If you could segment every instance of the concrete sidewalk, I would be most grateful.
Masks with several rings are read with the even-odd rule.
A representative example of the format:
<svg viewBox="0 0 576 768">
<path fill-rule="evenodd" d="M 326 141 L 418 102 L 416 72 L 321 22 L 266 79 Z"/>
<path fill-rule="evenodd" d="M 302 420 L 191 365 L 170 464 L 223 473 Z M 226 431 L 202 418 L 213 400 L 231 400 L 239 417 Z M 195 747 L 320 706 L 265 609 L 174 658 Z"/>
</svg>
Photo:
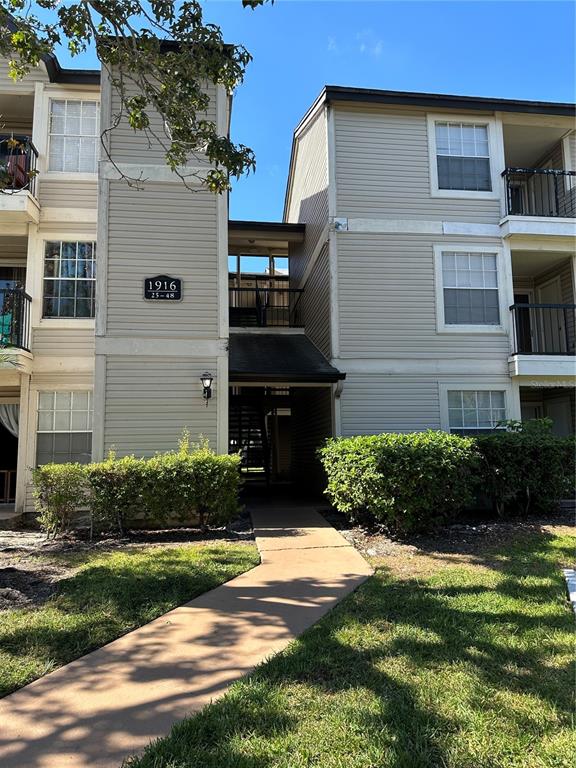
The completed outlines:
<svg viewBox="0 0 576 768">
<path fill-rule="evenodd" d="M 283 648 L 373 573 L 367 562 L 313 509 L 288 503 L 284 505 L 259 506 L 252 511 L 256 539 L 262 558 L 261 565 L 144 626 L 42 678 L 0 701 L 0 767 L 5 768 L 119 768 L 123 758 L 140 750 L 153 739 L 167 734 L 172 724 L 224 693 L 230 684 L 253 669 L 255 665 Z"/>
</svg>

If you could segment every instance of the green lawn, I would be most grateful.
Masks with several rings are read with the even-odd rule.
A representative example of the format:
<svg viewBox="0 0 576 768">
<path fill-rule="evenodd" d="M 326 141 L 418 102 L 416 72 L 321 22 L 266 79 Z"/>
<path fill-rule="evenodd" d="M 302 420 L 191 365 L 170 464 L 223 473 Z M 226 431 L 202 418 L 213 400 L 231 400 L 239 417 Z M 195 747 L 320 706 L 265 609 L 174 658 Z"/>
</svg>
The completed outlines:
<svg viewBox="0 0 576 768">
<path fill-rule="evenodd" d="M 91 552 L 79 554 L 52 556 L 53 561 L 81 567 L 71 578 L 60 581 L 56 594 L 41 606 L 0 611 L 0 696 L 5 695 L 56 668 L 146 623 L 181 604 L 251 568 L 259 562 L 256 547 L 243 544 L 216 544 L 212 545 L 186 545 L 175 547 L 153 547 L 102 554 Z"/>
<path fill-rule="evenodd" d="M 127 761 L 131 768 L 469 768 L 573 768 L 576 743 L 571 726 L 573 680 L 574 617 L 566 602 L 560 565 L 571 561 L 575 541 L 561 528 L 561 536 L 545 531 L 521 534 L 488 551 L 462 556 L 431 552 L 413 557 L 379 559 L 377 574 L 286 651 L 260 667 L 251 677 L 234 685 L 226 696 L 174 728 L 170 736 L 152 745 L 142 757 Z"/>
</svg>

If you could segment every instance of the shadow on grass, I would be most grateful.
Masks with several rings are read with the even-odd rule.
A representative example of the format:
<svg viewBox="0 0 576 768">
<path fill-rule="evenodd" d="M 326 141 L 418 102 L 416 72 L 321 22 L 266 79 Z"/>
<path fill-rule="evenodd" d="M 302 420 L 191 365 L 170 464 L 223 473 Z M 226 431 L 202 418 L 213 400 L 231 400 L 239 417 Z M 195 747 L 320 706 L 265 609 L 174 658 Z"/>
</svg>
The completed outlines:
<svg viewBox="0 0 576 768">
<path fill-rule="evenodd" d="M 234 686 L 224 698 L 174 727 L 169 737 L 153 744 L 142 756 L 126 762 L 133 768 L 270 768 L 274 766 L 361 766 L 365 768 L 444 768 L 448 765 L 474 768 L 526 765 L 569 766 L 570 753 L 531 762 L 531 754 L 561 726 L 568 728 L 572 710 L 571 636 L 572 616 L 563 599 L 563 584 L 557 563 L 572 551 L 542 530 L 478 558 L 486 568 L 460 567 L 442 570 L 425 580 L 394 580 L 384 568 L 290 647 L 257 669 L 250 678 Z M 486 753 L 473 752 L 483 740 L 492 744 Z M 469 746 L 470 728 L 476 730 Z"/>
<path fill-rule="evenodd" d="M 257 558 L 253 551 L 245 547 L 233 549 L 216 546 L 197 549 L 175 548 L 98 555 L 96 563 L 59 582 L 52 598 L 42 606 L 6 611 L 0 620 L 0 653 L 3 657 L 0 679 L 0 697 L 5 695 L 27 683 L 47 670 L 69 662 L 93 650 L 214 588 L 256 564 Z M 27 667 L 27 672 L 21 672 L 22 665 Z"/>
</svg>

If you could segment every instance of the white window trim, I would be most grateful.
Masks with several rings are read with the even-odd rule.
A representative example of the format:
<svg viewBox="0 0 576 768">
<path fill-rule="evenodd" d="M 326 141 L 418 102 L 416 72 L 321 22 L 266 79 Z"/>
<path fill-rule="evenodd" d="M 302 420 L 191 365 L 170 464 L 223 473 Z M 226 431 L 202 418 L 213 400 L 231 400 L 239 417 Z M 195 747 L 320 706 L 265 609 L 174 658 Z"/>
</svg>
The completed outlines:
<svg viewBox="0 0 576 768">
<path fill-rule="evenodd" d="M 427 114 L 427 124 L 429 155 L 430 185 L 430 192 L 432 197 L 464 199 L 475 199 L 500 200 L 502 187 L 500 173 L 504 168 L 499 167 L 501 163 L 500 158 L 502 153 L 498 151 L 498 140 L 497 121 L 494 117 L 464 115 L 448 113 L 441 114 Z M 435 126 L 437 122 L 451 122 L 487 125 L 490 171 L 492 191 L 456 190 L 439 189 L 438 180 L 436 136 Z"/>
<path fill-rule="evenodd" d="M 505 268 L 502 247 L 490 244 L 478 245 L 443 243 L 433 245 L 434 256 L 436 314 L 436 323 L 437 333 L 450 334 L 474 333 L 479 334 L 508 334 L 508 305 L 506 299 L 508 293 L 506 286 L 508 277 Z M 443 274 L 442 265 L 442 256 L 443 252 L 462 252 L 496 254 L 498 285 L 498 302 L 500 318 L 500 325 L 471 324 L 467 325 L 454 325 L 445 323 Z"/>
<path fill-rule="evenodd" d="M 101 97 L 99 92 L 80 93 L 72 91 L 65 91 L 59 92 L 49 91 L 45 91 L 45 114 L 46 118 L 45 133 L 45 156 L 44 171 L 41 175 L 41 179 L 57 181 L 97 181 L 98 177 L 98 171 L 99 153 L 97 155 L 96 163 L 97 167 L 95 173 L 86 172 L 56 171 L 49 169 L 50 145 L 51 136 L 50 129 L 51 101 L 93 101 L 99 105 L 99 113 L 100 121 L 99 132 L 96 137 L 97 141 L 101 138 Z"/>
<path fill-rule="evenodd" d="M 456 380 L 448 382 L 439 382 L 440 418 L 441 429 L 446 432 L 450 433 L 449 413 L 448 402 L 448 391 L 458 390 L 463 391 L 504 391 L 505 420 L 512 419 L 512 385 L 494 382 L 482 383 L 471 383 L 469 379 L 465 382 Z"/>
<path fill-rule="evenodd" d="M 46 252 L 46 243 L 55 241 L 60 242 L 91 242 L 97 247 L 96 235 L 88 237 L 84 234 L 77 236 L 73 233 L 69 234 L 50 236 L 48 233 L 40 239 L 41 249 L 41 268 L 39 271 L 39 279 L 40 285 L 38 294 L 40 298 L 38 309 L 39 315 L 32 324 L 32 328 L 42 327 L 46 328 L 48 327 L 60 329 L 95 329 L 95 317 L 90 318 L 82 317 L 75 318 L 71 317 L 43 317 L 44 287 L 44 279 Z M 95 287 L 98 279 L 96 275 L 95 282 Z"/>
</svg>

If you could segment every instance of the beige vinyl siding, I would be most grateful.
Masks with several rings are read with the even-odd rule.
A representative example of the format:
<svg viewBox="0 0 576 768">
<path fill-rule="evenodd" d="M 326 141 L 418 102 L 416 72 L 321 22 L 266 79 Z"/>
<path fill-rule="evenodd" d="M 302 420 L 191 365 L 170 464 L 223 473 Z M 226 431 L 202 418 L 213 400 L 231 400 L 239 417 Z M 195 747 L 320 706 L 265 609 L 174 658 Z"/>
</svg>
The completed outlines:
<svg viewBox="0 0 576 768">
<path fill-rule="evenodd" d="M 488 384 L 496 390 L 506 388 L 510 383 L 508 376 L 488 377 L 477 375 L 465 375 L 448 376 L 368 374 L 347 373 L 341 398 L 341 415 L 342 435 L 349 436 L 360 434 L 378 434 L 384 432 L 410 432 L 441 428 L 440 403 L 440 383 L 453 383 L 456 389 L 467 387 L 471 389 L 481 384 Z"/>
<path fill-rule="evenodd" d="M 33 329 L 32 342 L 32 351 L 35 356 L 60 357 L 94 357 L 94 329 L 75 328 L 58 328 L 40 327 Z"/>
<path fill-rule="evenodd" d="M 444 358 L 507 359 L 509 348 L 507 335 L 495 333 L 436 333 L 436 299 L 433 243 L 462 242 L 462 238 L 433 237 L 429 235 L 396 235 L 357 233 L 338 234 L 338 281 L 341 358 Z M 487 251 L 499 241 L 481 241 L 475 237 L 474 245 L 486 245 Z"/>
<path fill-rule="evenodd" d="M 430 168 L 426 111 L 413 111 L 383 107 L 336 105 L 335 118 L 337 216 L 343 217 L 413 219 L 420 220 L 448 220 L 496 224 L 500 218 L 500 204 L 498 200 L 447 198 L 432 197 L 430 190 Z"/>
<path fill-rule="evenodd" d="M 125 113 L 110 134 L 110 152 L 115 162 L 120 163 L 165 164 L 165 152 L 170 143 L 166 131 L 163 120 L 158 113 L 151 109 L 147 111 L 150 120 L 150 131 L 148 135 L 143 131 L 136 131 L 129 126 Z M 216 122 L 216 86 L 208 85 L 207 90 L 211 98 L 209 108 L 206 114 L 206 119 Z M 111 89 L 111 114 L 113 119 L 122 113 L 121 101 L 116 89 Z M 134 95 L 139 93 L 133 84 L 127 84 L 127 95 Z M 204 160 L 200 152 L 197 157 L 189 159 L 191 164 L 196 164 Z"/>
<path fill-rule="evenodd" d="M 0 91 L 4 94 L 16 95 L 29 94 L 34 94 L 35 86 L 35 82 L 41 82 L 48 83 L 49 79 L 43 64 L 33 69 L 30 74 L 21 80 L 13 80 L 9 75 L 9 70 L 8 59 L 4 57 L 0 57 Z"/>
<path fill-rule="evenodd" d="M 108 296 L 107 335 L 185 338 L 218 338 L 218 312 L 217 201 L 215 196 L 206 191 L 191 192 L 174 183 L 147 183 L 143 190 L 132 189 L 121 182 L 111 182 L 110 187 L 108 253 Z M 143 280 L 159 274 L 181 278 L 183 299 L 179 303 L 167 301 L 145 301 L 143 297 Z"/>
<path fill-rule="evenodd" d="M 134 454 L 140 456 L 150 456 L 159 451 L 166 451 L 175 449 L 184 428 L 189 430 L 192 441 L 198 441 L 201 435 L 209 439 L 214 448 L 216 444 L 217 402 L 217 387 L 213 392 L 209 407 L 205 407 L 199 377 L 206 370 L 216 371 L 217 365 L 215 358 L 146 357 L 134 356 L 127 357 L 109 356 L 106 362 L 105 451 L 115 448 L 120 455 Z"/>
<path fill-rule="evenodd" d="M 42 206 L 52 208 L 73 208 L 92 209 L 97 210 L 97 181 L 95 176 L 94 181 L 60 180 L 52 178 L 48 179 L 40 177 L 39 182 L 39 198 Z"/>
<path fill-rule="evenodd" d="M 317 450 L 332 433 L 332 421 L 331 390 L 329 386 L 324 388 L 294 388 L 291 393 L 292 403 L 291 413 L 292 429 L 292 457 L 291 468 L 294 479 L 305 485 L 309 492 L 321 493 L 325 486 L 324 472 L 316 454 Z"/>
<path fill-rule="evenodd" d="M 306 226 L 305 242 L 297 247 L 291 255 L 290 269 L 291 281 L 296 288 L 303 277 L 310 259 L 328 222 L 328 195 L 327 136 L 326 116 L 323 110 L 297 140 L 291 190 L 287 214 L 287 222 L 304 222 Z"/>
<path fill-rule="evenodd" d="M 0 264 L 13 263 L 18 263 L 25 266 L 27 256 L 27 238 L 15 236 L 0 236 Z"/>
<path fill-rule="evenodd" d="M 301 301 L 302 305 L 306 334 L 327 358 L 331 356 L 330 328 L 330 280 L 328 250 L 328 245 L 326 244 L 319 255 L 307 281 Z"/>
</svg>

